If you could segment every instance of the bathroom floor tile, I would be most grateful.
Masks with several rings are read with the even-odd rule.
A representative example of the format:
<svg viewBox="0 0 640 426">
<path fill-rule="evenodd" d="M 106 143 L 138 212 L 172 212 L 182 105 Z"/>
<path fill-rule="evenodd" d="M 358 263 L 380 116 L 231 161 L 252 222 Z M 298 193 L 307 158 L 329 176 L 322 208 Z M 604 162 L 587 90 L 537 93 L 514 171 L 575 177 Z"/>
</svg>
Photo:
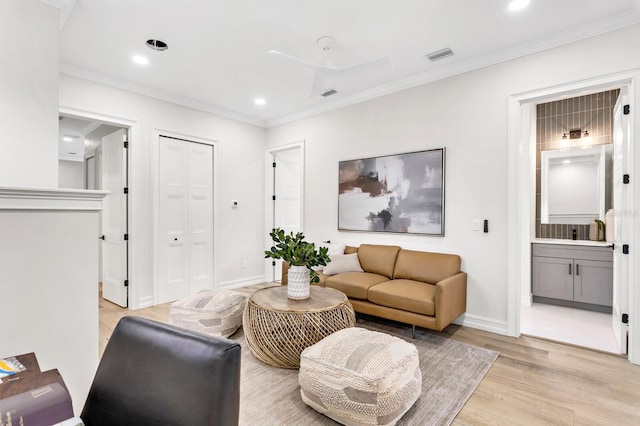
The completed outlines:
<svg viewBox="0 0 640 426">
<path fill-rule="evenodd" d="M 529 335 L 558 341 L 608 352 L 619 354 L 619 349 L 615 340 L 611 324 L 612 318 L 611 314 L 607 314 L 559 306 L 537 303 L 533 303 L 531 307 L 521 306 L 521 333 Z"/>
</svg>

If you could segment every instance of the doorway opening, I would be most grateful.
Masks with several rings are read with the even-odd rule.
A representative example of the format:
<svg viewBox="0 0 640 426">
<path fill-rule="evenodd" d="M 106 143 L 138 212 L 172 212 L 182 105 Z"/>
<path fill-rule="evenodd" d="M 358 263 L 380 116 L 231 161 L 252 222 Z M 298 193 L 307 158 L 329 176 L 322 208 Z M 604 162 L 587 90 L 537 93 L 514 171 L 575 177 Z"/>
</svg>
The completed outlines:
<svg viewBox="0 0 640 426">
<path fill-rule="evenodd" d="M 527 309 L 532 303 L 532 287 L 534 271 L 537 266 L 533 265 L 533 257 L 537 254 L 534 247 L 541 235 L 542 223 L 535 221 L 539 216 L 536 209 L 541 197 L 536 197 L 536 188 L 540 181 L 536 174 L 536 165 L 540 165 L 540 155 L 537 150 L 537 133 L 542 130 L 537 127 L 537 106 L 543 104 L 586 95 L 619 89 L 626 94 L 626 105 L 630 105 L 636 97 L 634 89 L 637 74 L 626 74 L 600 78 L 512 96 L 509 102 L 509 184 L 508 293 L 508 335 L 518 336 L 522 333 L 534 334 L 527 330 L 525 322 L 529 321 Z M 634 304 L 633 295 L 627 291 L 633 287 L 632 257 L 617 254 L 619 247 L 615 247 L 613 258 L 613 315 L 610 315 L 611 334 L 616 335 L 617 353 L 626 353 L 627 332 L 633 336 L 633 328 L 623 323 L 623 316 L 615 313 L 621 309 L 628 313 L 628 306 Z M 625 189 L 627 195 L 622 204 L 614 203 L 615 217 L 615 227 L 621 239 L 631 243 L 634 237 L 632 221 L 622 219 L 628 210 L 633 208 L 633 192 L 628 185 Z M 627 163 L 623 167 L 628 174 L 634 166 L 632 121 L 634 116 L 626 115 L 624 127 L 628 148 L 619 151 Z M 566 276 L 576 277 L 576 264 L 561 266 Z M 561 337 L 543 336 L 555 340 L 567 340 Z M 572 243 L 573 239 L 570 233 L 567 241 Z M 556 137 L 562 141 L 563 132 Z M 581 341 L 572 343 L 585 346 Z M 556 322 L 556 328 L 560 328 L 560 322 Z M 564 131 L 569 134 L 573 128 Z"/>
<path fill-rule="evenodd" d="M 267 200 L 265 204 L 266 220 L 266 229 L 271 230 L 279 227 L 287 233 L 303 232 L 304 180 L 304 141 L 267 150 L 265 158 L 265 176 Z M 281 281 L 282 261 L 269 259 L 265 263 L 265 277 L 267 281 Z M 272 243 L 267 231 L 265 248 L 271 247 Z"/>
<path fill-rule="evenodd" d="M 521 305 L 521 333 L 614 353 L 620 353 L 612 327 L 613 254 L 611 248 L 612 241 L 606 242 L 605 212 L 613 208 L 612 152 L 614 133 L 614 106 L 620 94 L 619 88 L 575 97 L 536 103 L 535 108 L 535 167 L 536 183 L 534 243 L 532 247 L 532 278 L 530 302 Z"/>
<path fill-rule="evenodd" d="M 100 223 L 99 268 L 99 283 L 102 295 L 105 299 L 122 307 L 129 307 L 128 292 L 128 175 L 128 156 L 129 128 L 116 124 L 69 114 L 61 113 L 59 117 L 59 188 L 66 188 L 96 190 L 105 190 L 111 192 L 103 199 L 103 209 L 100 213 Z"/>
</svg>

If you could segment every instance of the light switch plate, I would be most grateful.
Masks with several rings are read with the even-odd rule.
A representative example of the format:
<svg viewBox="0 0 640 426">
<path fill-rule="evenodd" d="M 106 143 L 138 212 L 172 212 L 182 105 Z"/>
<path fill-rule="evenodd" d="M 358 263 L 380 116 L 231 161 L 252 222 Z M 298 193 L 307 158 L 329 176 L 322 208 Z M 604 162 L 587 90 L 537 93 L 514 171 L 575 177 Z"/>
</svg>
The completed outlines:
<svg viewBox="0 0 640 426">
<path fill-rule="evenodd" d="M 480 231 L 480 220 L 478 219 L 473 219 L 472 222 L 472 230 L 475 231 Z"/>
</svg>

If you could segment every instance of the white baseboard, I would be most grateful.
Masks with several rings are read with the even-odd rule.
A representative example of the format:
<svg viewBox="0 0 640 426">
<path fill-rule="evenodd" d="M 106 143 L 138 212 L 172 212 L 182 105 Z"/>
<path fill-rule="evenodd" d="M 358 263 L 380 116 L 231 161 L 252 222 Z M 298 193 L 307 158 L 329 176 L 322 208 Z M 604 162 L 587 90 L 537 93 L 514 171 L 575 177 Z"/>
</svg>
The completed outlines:
<svg viewBox="0 0 640 426">
<path fill-rule="evenodd" d="M 507 330 L 507 322 L 479 316 L 467 313 L 465 313 L 455 320 L 453 323 L 464 326 L 494 333 L 504 335 L 508 335 Z"/>
<path fill-rule="evenodd" d="M 531 307 L 532 305 L 532 294 L 525 294 L 521 295 L 521 305 Z"/>
<path fill-rule="evenodd" d="M 150 307 L 154 305 L 154 297 L 152 296 L 148 296 L 144 297 L 141 297 L 138 301 L 138 303 L 136 307 L 133 308 L 131 306 L 130 309 L 140 309 Z"/>
<path fill-rule="evenodd" d="M 264 275 L 259 276 L 249 277 L 238 280 L 228 281 L 220 283 L 220 289 L 232 289 L 239 288 L 251 285 L 266 283 Z"/>
</svg>

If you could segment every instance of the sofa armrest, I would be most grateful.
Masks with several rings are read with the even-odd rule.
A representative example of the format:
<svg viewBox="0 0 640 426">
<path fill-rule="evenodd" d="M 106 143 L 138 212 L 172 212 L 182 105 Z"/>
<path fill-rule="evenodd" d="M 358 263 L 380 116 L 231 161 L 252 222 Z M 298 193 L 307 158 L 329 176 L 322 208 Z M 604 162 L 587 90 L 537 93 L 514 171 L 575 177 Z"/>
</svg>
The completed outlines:
<svg viewBox="0 0 640 426">
<path fill-rule="evenodd" d="M 290 269 L 290 265 L 288 262 L 284 261 L 283 260 L 282 264 L 281 285 L 287 285 L 288 283 L 288 270 Z"/>
<path fill-rule="evenodd" d="M 434 298 L 435 302 L 436 326 L 439 331 L 441 331 L 454 320 L 466 311 L 467 283 L 467 275 L 464 271 L 457 274 L 446 278 L 440 281 L 436 285 L 436 290 Z"/>
</svg>

